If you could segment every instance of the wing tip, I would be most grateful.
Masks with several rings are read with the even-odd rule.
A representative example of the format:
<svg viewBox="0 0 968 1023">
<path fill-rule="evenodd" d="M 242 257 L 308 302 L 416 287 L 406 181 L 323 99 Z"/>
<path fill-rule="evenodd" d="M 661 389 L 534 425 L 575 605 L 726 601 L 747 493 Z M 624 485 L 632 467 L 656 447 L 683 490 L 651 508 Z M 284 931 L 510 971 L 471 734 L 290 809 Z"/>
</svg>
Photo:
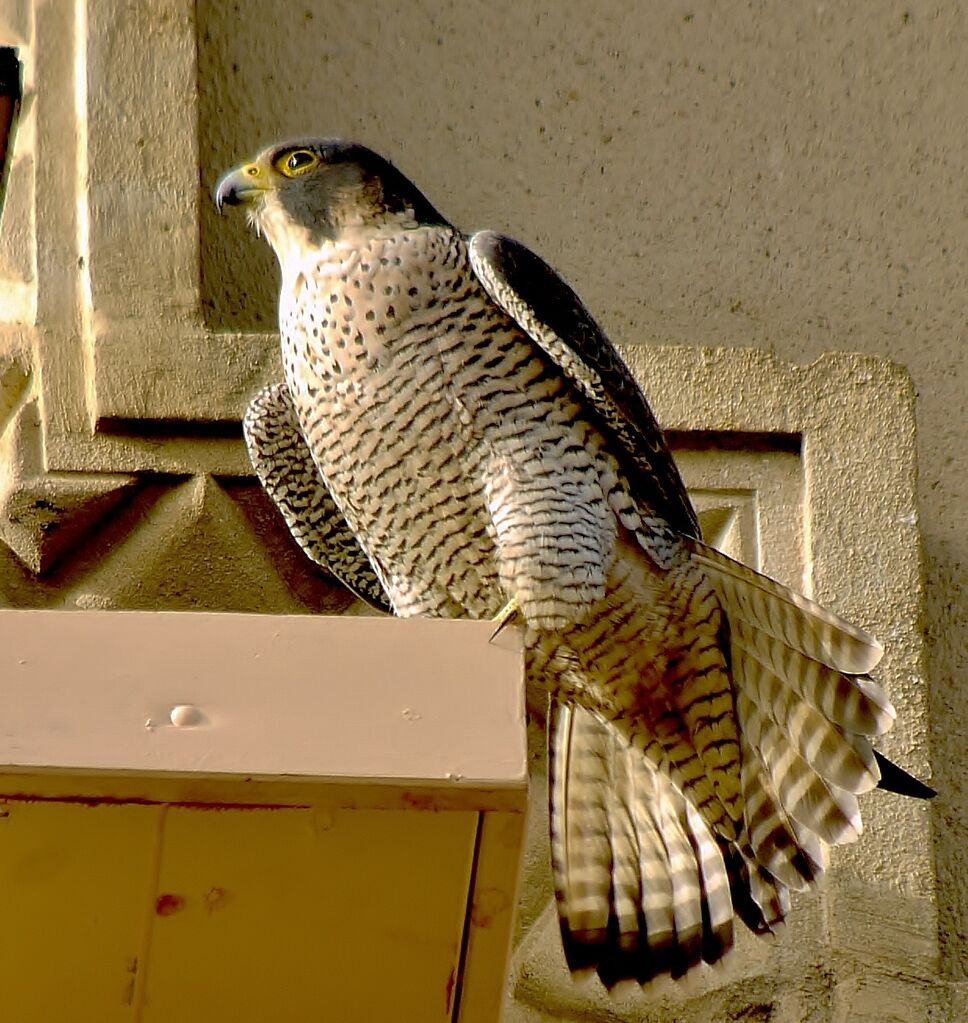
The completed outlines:
<svg viewBox="0 0 968 1023">
<path fill-rule="evenodd" d="M 899 766 L 875 749 L 873 754 L 880 772 L 880 778 L 876 786 L 883 790 L 921 800 L 929 800 L 937 796 L 937 791 Z"/>
</svg>

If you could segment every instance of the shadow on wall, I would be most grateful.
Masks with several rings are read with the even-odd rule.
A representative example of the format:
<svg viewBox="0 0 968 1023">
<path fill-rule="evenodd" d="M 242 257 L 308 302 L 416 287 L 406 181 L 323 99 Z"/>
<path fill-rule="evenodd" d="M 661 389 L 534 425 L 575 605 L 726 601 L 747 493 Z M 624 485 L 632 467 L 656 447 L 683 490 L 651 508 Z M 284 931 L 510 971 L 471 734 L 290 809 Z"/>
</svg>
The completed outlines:
<svg viewBox="0 0 968 1023">
<path fill-rule="evenodd" d="M 22 68 L 18 58 L 16 49 L 9 47 L 0 47 L 0 216 L 2 216 L 3 201 L 5 196 L 8 171 L 12 160 L 13 146 L 22 95 Z"/>
</svg>

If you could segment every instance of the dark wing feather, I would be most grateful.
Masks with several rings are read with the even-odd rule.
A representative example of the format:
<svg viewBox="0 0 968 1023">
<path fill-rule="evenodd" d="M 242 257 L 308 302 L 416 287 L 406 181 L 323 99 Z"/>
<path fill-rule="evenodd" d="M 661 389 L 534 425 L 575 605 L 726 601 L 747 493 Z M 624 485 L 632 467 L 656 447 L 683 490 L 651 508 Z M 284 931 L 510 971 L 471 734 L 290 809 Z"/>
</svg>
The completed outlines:
<svg viewBox="0 0 968 1023">
<path fill-rule="evenodd" d="M 529 335 L 579 387 L 620 443 L 627 471 L 632 468 L 630 483 L 634 492 L 645 498 L 653 511 L 686 536 L 700 537 L 700 527 L 682 480 L 655 417 L 629 369 L 574 291 L 549 265 L 522 244 L 506 236 L 484 230 L 469 237 L 469 250 L 472 267 L 491 299 L 523 328 Z"/>
<path fill-rule="evenodd" d="M 251 463 L 264 488 L 284 518 L 292 535 L 308 557 L 336 577 L 356 595 L 378 610 L 392 613 L 390 602 L 369 560 L 337 507 L 318 472 L 300 428 L 288 389 L 283 382 L 261 390 L 248 406 L 243 421 L 243 431 Z"/>
<path fill-rule="evenodd" d="M 936 791 L 919 780 L 876 750 L 873 754 L 880 771 L 880 777 L 877 788 L 919 799 L 932 799 L 937 795 Z"/>
</svg>

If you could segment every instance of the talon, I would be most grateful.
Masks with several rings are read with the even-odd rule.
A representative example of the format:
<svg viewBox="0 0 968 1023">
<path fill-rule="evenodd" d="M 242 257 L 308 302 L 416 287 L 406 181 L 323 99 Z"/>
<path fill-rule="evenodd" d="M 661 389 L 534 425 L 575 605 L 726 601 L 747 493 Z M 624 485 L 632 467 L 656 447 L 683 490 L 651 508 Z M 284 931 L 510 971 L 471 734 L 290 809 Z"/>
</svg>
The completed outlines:
<svg viewBox="0 0 968 1023">
<path fill-rule="evenodd" d="M 490 637 L 489 642 L 493 642 L 501 632 L 521 610 L 520 606 L 516 598 L 511 598 L 492 620 L 496 627 Z"/>
</svg>

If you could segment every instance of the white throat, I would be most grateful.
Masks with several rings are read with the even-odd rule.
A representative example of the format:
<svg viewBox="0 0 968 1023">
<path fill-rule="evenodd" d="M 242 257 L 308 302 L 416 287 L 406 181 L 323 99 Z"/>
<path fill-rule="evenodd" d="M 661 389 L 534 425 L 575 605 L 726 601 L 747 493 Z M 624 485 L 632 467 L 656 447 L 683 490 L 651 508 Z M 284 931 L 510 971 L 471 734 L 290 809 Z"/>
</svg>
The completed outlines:
<svg viewBox="0 0 968 1023">
<path fill-rule="evenodd" d="M 249 211 L 249 219 L 256 232 L 264 237 L 275 252 L 284 276 L 288 275 L 288 267 L 295 264 L 302 266 L 310 253 L 318 251 L 318 246 L 312 242 L 309 228 L 294 224 L 276 204 L 265 203 L 260 208 Z"/>
</svg>

